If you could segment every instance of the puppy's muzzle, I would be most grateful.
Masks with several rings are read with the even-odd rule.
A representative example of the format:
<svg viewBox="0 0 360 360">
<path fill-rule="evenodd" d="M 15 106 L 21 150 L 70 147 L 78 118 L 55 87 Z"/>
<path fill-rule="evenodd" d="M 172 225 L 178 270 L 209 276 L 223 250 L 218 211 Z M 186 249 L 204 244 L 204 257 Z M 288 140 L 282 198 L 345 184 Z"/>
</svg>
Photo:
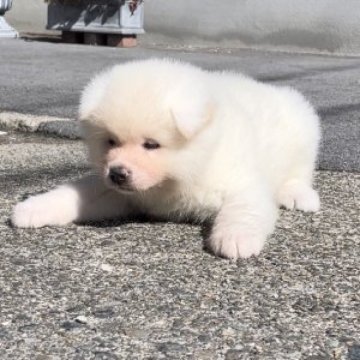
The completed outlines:
<svg viewBox="0 0 360 360">
<path fill-rule="evenodd" d="M 129 186 L 129 181 L 131 177 L 131 171 L 122 166 L 118 166 L 116 167 L 111 167 L 109 170 L 109 178 L 113 184 L 121 187 L 125 185 L 125 186 Z"/>
</svg>

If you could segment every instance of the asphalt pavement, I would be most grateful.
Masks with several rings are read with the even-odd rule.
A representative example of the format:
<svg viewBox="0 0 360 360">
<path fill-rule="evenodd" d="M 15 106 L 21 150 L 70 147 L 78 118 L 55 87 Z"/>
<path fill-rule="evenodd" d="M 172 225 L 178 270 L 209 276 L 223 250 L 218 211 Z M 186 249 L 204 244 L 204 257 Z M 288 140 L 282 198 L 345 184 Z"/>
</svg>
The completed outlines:
<svg viewBox="0 0 360 360">
<path fill-rule="evenodd" d="M 114 49 L 52 43 L 0 40 L 0 131 L 0 173 L 0 359 L 60 360 L 65 359 L 139 359 L 360 360 L 360 212 L 359 99 L 360 59 L 323 56 L 216 49 Z M 80 90 L 96 71 L 115 63 L 150 56 L 168 56 L 184 59 L 210 69 L 241 70 L 267 82 L 292 85 L 303 91 L 314 103 L 322 116 L 324 139 L 315 185 L 321 194 L 322 210 L 315 214 L 281 210 L 275 233 L 270 238 L 260 256 L 245 260 L 232 261 L 215 257 L 203 249 L 204 229 L 199 225 L 139 221 L 123 223 L 116 221 L 34 229 L 13 229 L 9 221 L 12 205 L 30 195 L 45 191 L 61 183 L 78 178 L 89 172 L 84 145 L 77 138 L 76 108 Z"/>
</svg>

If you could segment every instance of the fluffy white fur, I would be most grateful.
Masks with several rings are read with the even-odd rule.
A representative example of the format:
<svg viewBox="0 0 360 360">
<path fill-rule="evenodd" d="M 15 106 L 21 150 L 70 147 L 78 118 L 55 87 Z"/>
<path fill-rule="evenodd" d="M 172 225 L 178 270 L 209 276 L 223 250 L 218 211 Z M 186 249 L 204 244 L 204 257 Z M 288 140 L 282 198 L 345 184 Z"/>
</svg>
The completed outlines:
<svg viewBox="0 0 360 360">
<path fill-rule="evenodd" d="M 319 120 L 314 110 L 301 94 L 290 88 L 263 84 L 242 75 L 228 72 L 207 72 L 191 65 L 169 60 L 152 59 L 119 65 L 97 76 L 83 91 L 80 107 L 80 115 L 90 152 L 90 157 L 98 174 L 57 188 L 47 193 L 32 197 L 16 205 L 12 217 L 13 225 L 20 227 L 39 227 L 49 225 L 62 225 L 74 221 L 84 221 L 127 216 L 143 212 L 166 219 L 181 219 L 194 218 L 203 220 L 216 216 L 207 244 L 215 253 L 228 258 L 249 257 L 260 252 L 268 235 L 273 231 L 279 206 L 307 211 L 318 211 L 320 204 L 318 195 L 311 185 L 320 137 Z M 126 189 L 109 181 L 111 168 L 124 166 L 131 175 Z M 148 139 L 154 140 L 162 146 L 158 149 L 144 149 L 144 142 Z"/>
</svg>

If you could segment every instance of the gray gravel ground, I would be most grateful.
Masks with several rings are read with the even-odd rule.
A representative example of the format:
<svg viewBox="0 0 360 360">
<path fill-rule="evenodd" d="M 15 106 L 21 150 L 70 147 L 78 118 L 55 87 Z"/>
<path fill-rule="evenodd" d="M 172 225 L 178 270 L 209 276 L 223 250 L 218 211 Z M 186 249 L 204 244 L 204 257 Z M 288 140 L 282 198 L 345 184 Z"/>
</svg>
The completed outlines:
<svg viewBox="0 0 360 360">
<path fill-rule="evenodd" d="M 46 190 L 61 182 L 81 176 L 87 169 L 83 148 L 80 142 L 14 134 L 0 137 L 0 231 L 1 235 L 0 260 L 0 359 L 226 359 L 325 360 L 329 359 L 360 360 L 360 272 L 359 268 L 360 248 L 359 204 L 360 174 L 322 171 L 317 173 L 316 185 L 320 192 L 323 205 L 322 211 L 314 215 L 282 210 L 276 231 L 259 257 L 235 262 L 217 258 L 203 250 L 201 225 L 136 222 L 122 224 L 114 222 L 37 229 L 12 229 L 8 222 L 11 206 L 26 195 Z"/>
</svg>

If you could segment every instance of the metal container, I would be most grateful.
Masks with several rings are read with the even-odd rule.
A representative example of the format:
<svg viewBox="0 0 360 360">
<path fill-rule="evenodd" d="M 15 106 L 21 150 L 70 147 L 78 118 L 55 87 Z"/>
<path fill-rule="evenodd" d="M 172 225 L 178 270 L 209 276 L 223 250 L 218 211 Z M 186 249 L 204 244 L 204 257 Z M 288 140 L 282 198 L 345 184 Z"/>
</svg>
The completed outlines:
<svg viewBox="0 0 360 360">
<path fill-rule="evenodd" d="M 12 28 L 6 21 L 3 15 L 4 15 L 6 11 L 10 10 L 12 6 L 12 0 L 0 0 L 0 38 L 11 38 L 18 37 L 18 35 L 17 31 Z"/>
<path fill-rule="evenodd" d="M 12 0 L 0 0 L 0 15 L 4 15 L 5 12 L 9 10 L 12 6 Z"/>
<path fill-rule="evenodd" d="M 48 6 L 48 10 L 47 29 L 56 30 L 114 34 L 140 34 L 144 33 L 143 25 L 144 21 L 144 5 L 142 1 L 126 0 L 79 0 L 72 3 L 64 1 L 52 1 Z M 137 3 L 137 7 L 133 5 Z"/>
</svg>

